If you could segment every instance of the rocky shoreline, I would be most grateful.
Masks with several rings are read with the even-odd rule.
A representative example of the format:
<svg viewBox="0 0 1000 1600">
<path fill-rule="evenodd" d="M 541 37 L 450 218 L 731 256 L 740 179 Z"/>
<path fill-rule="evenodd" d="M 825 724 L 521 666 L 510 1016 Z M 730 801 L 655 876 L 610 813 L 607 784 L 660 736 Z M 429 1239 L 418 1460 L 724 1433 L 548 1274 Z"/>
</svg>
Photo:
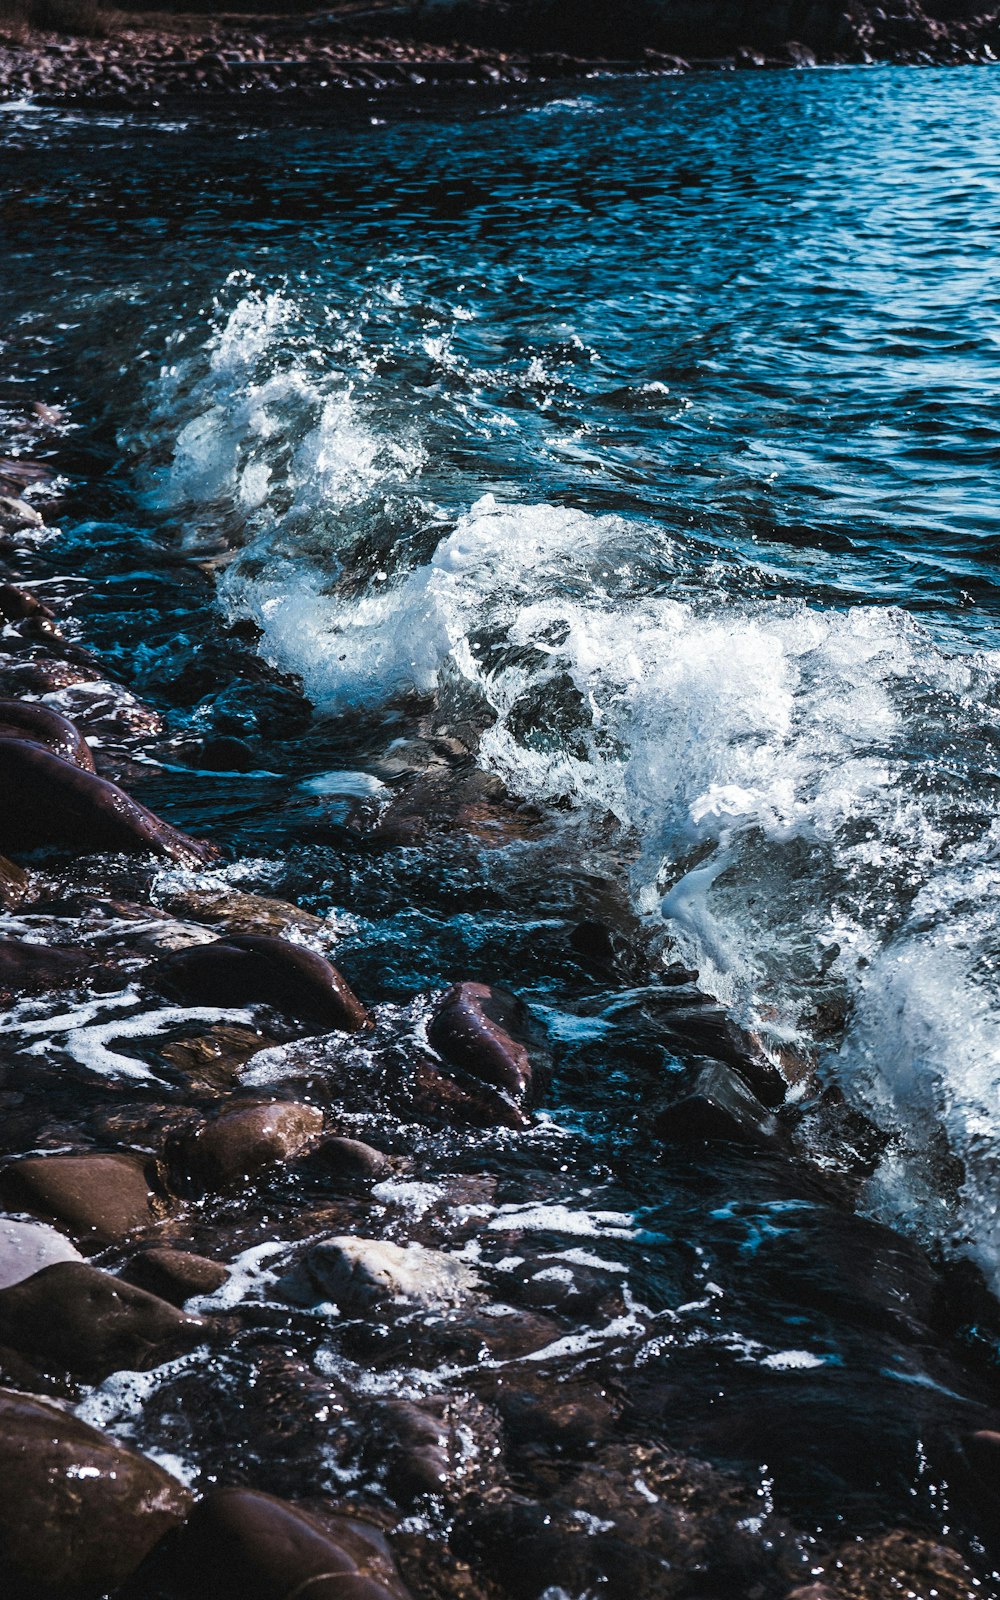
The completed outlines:
<svg viewBox="0 0 1000 1600">
<path fill-rule="evenodd" d="M 670 74 L 702 68 L 737 69 L 887 62 L 950 65 L 993 62 L 1000 57 L 1000 10 L 902 0 L 885 7 L 858 4 L 769 7 L 696 3 L 681 8 L 627 7 L 610 33 L 599 11 L 497 4 L 342 9 L 311 17 L 224 17 L 89 13 L 84 18 L 69 4 L 64 23 L 0 20 L 0 98 L 30 97 L 46 104 L 86 102 L 155 107 L 183 98 L 259 96 L 266 93 L 328 99 L 349 90 L 357 94 L 485 91 L 628 74 Z"/>
<path fill-rule="evenodd" d="M 466 979 L 403 1006 L 365 1000 L 331 962 L 337 921 L 225 878 L 225 852 L 163 821 L 125 792 L 153 764 L 177 759 L 161 718 L 88 648 L 78 620 L 65 621 L 46 562 L 57 545 L 58 491 L 27 451 L 0 462 L 2 542 L 0 976 L 5 998 L 0 1189 L 0 1561 L 11 1600 L 180 1600 L 195 1594 L 281 1600 L 554 1600 L 561 1596 L 869 1600 L 905 1593 L 956 1600 L 989 1594 L 1000 1526 L 1000 1390 L 993 1370 L 998 1310 L 975 1276 L 931 1263 L 916 1246 L 851 1214 L 851 1179 L 875 1133 L 798 1087 L 676 967 L 658 984 L 614 922 L 582 921 L 573 934 L 573 959 L 649 1009 L 645 1025 L 689 1060 L 685 1084 L 643 1095 L 621 1174 L 600 1166 L 585 1138 L 550 1134 L 545 1114 L 551 1063 L 531 1016 L 501 984 Z M 881 1370 L 917 1356 L 931 1375 L 906 1414 L 948 1503 L 875 1526 L 845 1505 L 837 1527 L 799 1519 L 736 1462 L 795 1460 L 797 1418 L 769 1393 L 739 1389 L 746 1352 L 712 1330 L 712 1297 L 724 1293 L 691 1256 L 696 1216 L 735 1190 L 815 1213 L 824 1294 Z M 502 848 L 545 828 L 440 737 L 388 806 L 356 819 L 364 860 L 463 832 Z M 628 1168 L 646 1159 L 690 1174 L 692 1218 L 634 1220 L 622 1207 Z M 737 1397 L 733 1416 L 685 1418 L 685 1363 L 704 1349 Z M 824 1471 L 857 1472 L 867 1418 L 851 1415 L 842 1441 L 805 1399 Z M 631 1290 L 625 1262 L 668 1260 L 672 1232 L 691 1270 L 661 1304 Z M 804 1355 L 780 1350 L 754 1365 L 772 1379 Z M 59 422 L 43 405 L 24 428 L 27 441 Z M 768 1270 L 736 1254 L 734 1284 Z M 682 1313 L 706 1320 L 686 1347 Z M 792 1323 L 804 1288 L 784 1285 Z M 674 1345 L 679 1369 L 655 1364 Z"/>
</svg>

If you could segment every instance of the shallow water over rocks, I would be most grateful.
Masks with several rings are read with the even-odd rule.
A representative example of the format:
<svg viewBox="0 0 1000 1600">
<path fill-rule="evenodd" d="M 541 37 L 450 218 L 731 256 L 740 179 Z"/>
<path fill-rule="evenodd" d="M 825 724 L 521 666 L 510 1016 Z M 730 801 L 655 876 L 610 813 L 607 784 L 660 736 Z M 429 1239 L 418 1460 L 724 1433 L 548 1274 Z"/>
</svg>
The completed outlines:
<svg viewBox="0 0 1000 1600">
<path fill-rule="evenodd" d="M 984 480 L 994 433 L 995 303 L 985 286 L 997 165 L 985 74 L 880 72 L 595 87 L 580 95 L 353 120 L 125 119 L 22 108 L 0 124 L 12 220 L 0 486 L 44 515 L 4 512 L 6 577 L 43 603 L 6 605 L 0 691 L 63 713 L 85 736 L 102 780 L 223 854 L 215 861 L 100 853 L 107 840 L 24 821 L 0 880 L 3 1203 L 9 1216 L 53 1222 L 89 1259 L 55 1262 L 0 1295 L 0 1374 L 11 1388 L 54 1397 L 203 1496 L 196 1519 L 129 1578 L 136 1597 L 188 1595 L 231 1547 L 277 1595 L 247 1525 L 323 1553 L 295 1577 L 437 1597 L 743 1596 L 993 1594 L 998 1515 L 988 1437 L 996 1428 L 994 855 L 995 515 Z M 212 1497 L 222 1487 L 296 1503 L 276 1511 Z M 67 1347 L 67 1305 L 88 1329 Z"/>
</svg>

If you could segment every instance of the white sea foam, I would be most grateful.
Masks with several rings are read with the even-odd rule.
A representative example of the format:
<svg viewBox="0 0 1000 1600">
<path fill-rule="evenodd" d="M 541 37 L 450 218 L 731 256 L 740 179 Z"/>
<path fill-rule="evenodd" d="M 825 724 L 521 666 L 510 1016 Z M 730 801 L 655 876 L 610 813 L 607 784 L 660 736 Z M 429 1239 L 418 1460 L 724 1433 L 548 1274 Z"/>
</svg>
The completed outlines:
<svg viewBox="0 0 1000 1600">
<path fill-rule="evenodd" d="M 1000 1261 L 1000 1211 L 989 1175 L 1000 1151 L 1000 991 L 989 912 L 1000 875 L 1000 832 L 981 772 L 1000 733 L 1000 656 L 954 652 L 904 611 L 867 605 L 824 611 L 800 601 L 761 598 L 759 588 L 648 523 L 559 506 L 471 496 L 463 509 L 422 506 L 425 542 L 417 552 L 406 534 L 376 567 L 344 570 L 358 518 L 421 476 L 425 447 L 380 412 L 369 383 L 376 356 L 341 320 L 335 356 L 296 355 L 294 302 L 247 292 L 195 360 L 164 375 L 163 407 L 181 433 L 161 495 L 206 523 L 225 509 L 247 544 L 220 579 L 225 613 L 252 617 L 263 630 L 262 651 L 281 668 L 299 673 L 316 705 L 334 711 L 417 693 L 486 704 L 492 718 L 479 757 L 519 794 L 616 818 L 634 847 L 631 890 L 644 917 L 668 928 L 706 987 L 774 1044 L 811 1048 L 851 1096 L 897 1136 L 869 1191 L 871 1208 L 973 1251 L 994 1274 Z M 441 384 L 454 384 L 454 416 L 473 430 L 499 424 L 469 398 L 475 376 L 454 350 L 446 309 L 410 340 Z M 814 1044 L 814 1011 L 831 1000 L 849 1019 L 840 1050 Z M 524 395 L 544 398 L 559 378 L 539 351 L 517 376 Z M 958 1194 L 937 1154 L 943 1137 L 966 1166 Z M 382 305 L 406 318 L 406 284 L 384 290 Z"/>
</svg>

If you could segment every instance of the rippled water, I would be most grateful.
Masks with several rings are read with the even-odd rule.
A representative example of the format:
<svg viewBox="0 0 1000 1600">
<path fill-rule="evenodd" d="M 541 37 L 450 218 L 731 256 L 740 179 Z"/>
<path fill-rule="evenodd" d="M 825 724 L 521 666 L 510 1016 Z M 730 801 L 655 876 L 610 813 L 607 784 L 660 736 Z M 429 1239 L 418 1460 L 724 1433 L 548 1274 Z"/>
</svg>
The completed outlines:
<svg viewBox="0 0 1000 1600">
<path fill-rule="evenodd" d="M 814 1065 L 892 1137 L 859 1199 L 863 1209 L 976 1259 L 1000 1282 L 1000 970 L 994 903 L 1000 882 L 1000 597 L 995 472 L 1000 432 L 1000 298 L 994 268 L 1000 207 L 1000 147 L 993 71 L 880 69 L 699 77 L 601 86 L 472 107 L 368 108 L 349 120 L 275 110 L 264 126 L 227 114 L 125 120 L 16 107 L 3 113 L 5 397 L 62 401 L 72 424 L 52 449 L 69 493 L 52 576 L 78 566 L 98 586 L 76 605 L 83 637 L 109 655 L 178 732 L 244 741 L 247 759 L 151 770 L 141 796 L 194 827 L 224 833 L 257 874 L 345 911 L 351 972 L 394 1005 L 457 974 L 504 977 L 531 1001 L 556 1047 L 557 1122 L 615 1140 L 673 1056 L 619 996 L 589 992 L 565 944 L 568 928 L 596 917 L 699 969 L 702 983 L 800 1069 Z M 449 844 L 372 862 L 343 846 L 351 806 L 388 791 L 392 752 L 432 725 L 436 738 L 482 728 L 478 761 L 554 821 L 554 832 L 476 856 Z M 258 689 L 231 669 L 222 622 L 256 622 L 264 658 L 300 678 L 320 717 L 309 723 L 291 691 Z M 732 1210 L 698 1226 L 731 1252 Z M 196 563 L 215 562 L 214 592 Z"/>
</svg>

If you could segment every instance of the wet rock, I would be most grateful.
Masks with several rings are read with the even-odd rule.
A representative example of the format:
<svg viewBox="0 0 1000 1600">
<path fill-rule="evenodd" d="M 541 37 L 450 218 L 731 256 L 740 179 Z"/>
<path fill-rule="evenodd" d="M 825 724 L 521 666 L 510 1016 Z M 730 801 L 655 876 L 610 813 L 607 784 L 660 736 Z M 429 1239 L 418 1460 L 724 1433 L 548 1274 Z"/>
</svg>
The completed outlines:
<svg viewBox="0 0 1000 1600">
<path fill-rule="evenodd" d="M 780 1125 L 734 1070 L 720 1064 L 711 1064 L 700 1072 L 691 1092 L 662 1112 L 656 1119 L 655 1130 L 660 1137 L 672 1141 L 713 1142 L 718 1141 L 758 1147 L 782 1145 Z"/>
<path fill-rule="evenodd" d="M 965 1600 L 983 1589 L 976 1576 L 958 1551 L 944 1542 L 907 1529 L 894 1529 L 886 1533 L 850 1542 L 838 1548 L 828 1564 L 836 1600 L 875 1600 L 885 1594 L 932 1596 L 937 1600 Z"/>
<path fill-rule="evenodd" d="M 0 938 L 0 992 L 13 1000 L 24 995 L 70 986 L 79 981 L 87 970 L 96 964 L 92 953 L 78 949 L 54 947 L 16 939 Z"/>
<path fill-rule="evenodd" d="M 0 1340 L 38 1360 L 96 1381 L 119 1369 L 137 1370 L 152 1366 L 197 1343 L 206 1328 L 201 1319 L 187 1316 L 170 1303 L 83 1262 L 60 1262 L 43 1268 L 21 1283 L 0 1291 Z"/>
<path fill-rule="evenodd" d="M 151 1246 L 140 1251 L 128 1262 L 121 1275 L 128 1282 L 176 1306 L 181 1306 L 191 1297 L 211 1294 L 225 1282 L 229 1275 L 229 1267 L 204 1256 L 167 1247 Z"/>
<path fill-rule="evenodd" d="M 90 772 L 95 770 L 90 748 L 79 731 L 70 720 L 51 708 L 34 702 L 0 699 L 0 737 L 18 737 L 44 745 L 65 760 Z"/>
<path fill-rule="evenodd" d="M 462 1305 L 475 1295 L 481 1286 L 478 1274 L 454 1256 L 413 1243 L 406 1246 L 353 1236 L 341 1236 L 322 1241 L 312 1247 L 298 1268 L 281 1280 L 281 1288 L 293 1299 L 306 1304 L 326 1299 L 336 1304 L 343 1317 L 360 1317 L 379 1306 L 400 1302 L 425 1308 Z"/>
<path fill-rule="evenodd" d="M 315 1107 L 298 1102 L 275 1102 L 226 1112 L 173 1143 L 169 1153 L 171 1164 L 204 1189 L 226 1189 L 250 1180 L 297 1155 L 323 1130 L 323 1113 Z"/>
<path fill-rule="evenodd" d="M 153 1462 L 124 1448 L 55 1405 L 36 1398 L 0 1390 L 0 1533 L 0 1554 L 5 1600 L 95 1600 L 120 1586 L 135 1571 L 149 1550 L 188 1513 L 191 1493 Z"/>
<path fill-rule="evenodd" d="M 46 1215 L 64 1224 L 80 1243 L 94 1247 L 122 1239 L 155 1222 L 164 1211 L 147 1180 L 147 1166 L 140 1158 L 130 1155 L 89 1152 L 82 1154 L 57 1154 L 19 1159 L 0 1172 L 0 1194 L 8 1204 Z"/>
<path fill-rule="evenodd" d="M 61 1262 L 82 1260 L 80 1254 L 66 1237 L 47 1224 L 0 1217 L 0 1291 L 17 1284 L 47 1266 Z"/>
<path fill-rule="evenodd" d="M 336 1135 L 322 1140 L 310 1154 L 310 1167 L 336 1181 L 351 1182 L 373 1182 L 385 1177 L 393 1170 L 392 1160 L 386 1154 L 361 1141 Z"/>
<path fill-rule="evenodd" d="M 526 1099 L 532 1087 L 532 1063 L 524 1045 L 514 1038 L 511 1030 L 523 1021 L 524 1009 L 512 996 L 499 989 L 479 983 L 465 982 L 453 986 L 437 1002 L 427 1028 L 428 1039 L 434 1050 L 448 1063 L 502 1091 L 516 1101 Z"/>
<path fill-rule="evenodd" d="M 429 1120 L 474 1127 L 507 1127 L 518 1130 L 531 1126 L 531 1116 L 504 1094 L 483 1083 L 476 1083 L 471 1080 L 463 1083 L 441 1071 L 430 1058 L 419 1058 L 415 1064 L 411 1090 L 414 1107 L 420 1115 Z"/>
<path fill-rule="evenodd" d="M 10 623 L 20 622 L 29 619 L 43 619 L 50 622 L 54 621 L 54 614 L 49 607 L 29 592 L 15 585 L 8 583 L 0 583 L 0 620 Z"/>
<path fill-rule="evenodd" d="M 497 1464 L 502 1457 L 501 1428 L 497 1414 L 468 1393 L 427 1397 L 418 1401 L 390 1397 L 376 1406 L 369 1420 L 363 1458 L 372 1474 L 385 1478 L 386 1487 L 398 1504 L 408 1504 L 426 1493 L 438 1497 L 460 1493 L 463 1481 L 473 1481 L 480 1488 L 497 1475 Z"/>
<path fill-rule="evenodd" d="M 8 910 L 14 910 L 32 898 L 32 882 L 30 876 L 24 869 L 0 855 L 0 906 Z"/>
<path fill-rule="evenodd" d="M 406 1600 L 401 1586 L 389 1576 L 385 1582 L 373 1547 L 367 1553 L 355 1535 L 352 1553 L 328 1532 L 320 1519 L 292 1503 L 246 1489 L 214 1489 L 199 1502 L 178 1539 L 173 1556 L 174 1571 L 185 1595 L 210 1595 L 216 1600 L 315 1600 Z M 358 1567 L 357 1554 L 370 1567 L 368 1572 Z"/>
<path fill-rule="evenodd" d="M 281 937 L 297 934 L 322 940 L 330 938 L 330 925 L 324 920 L 288 902 L 232 889 L 201 889 L 184 887 L 159 893 L 158 897 L 163 905 L 176 915 L 193 919 L 235 934 L 263 934 Z"/>
<path fill-rule="evenodd" d="M 22 499 L 8 495 L 0 494 L 0 529 L 7 531 L 29 528 L 40 528 L 44 521 L 38 511 Z"/>
<path fill-rule="evenodd" d="M 0 844 L 10 848 L 50 846 L 156 854 L 189 866 L 204 864 L 219 854 L 211 846 L 184 835 L 108 781 L 65 760 L 48 749 L 14 738 L 0 736 Z"/>
<path fill-rule="evenodd" d="M 372 1026 L 369 1014 L 337 970 L 323 957 L 290 942 L 266 935 L 233 935 L 204 946 L 183 951 L 158 963 L 148 976 L 165 992 L 194 1003 L 223 1006 L 268 1005 L 322 1030 L 353 1032 Z"/>
<path fill-rule="evenodd" d="M 167 1065 L 184 1074 L 195 1084 L 217 1090 L 229 1088 L 237 1081 L 241 1068 L 256 1054 L 275 1042 L 272 1037 L 248 1026 L 229 1024 L 218 1024 L 197 1037 L 175 1040 L 160 1048 L 159 1055 Z"/>
<path fill-rule="evenodd" d="M 103 676 L 95 667 L 50 657 L 35 656 L 31 659 L 0 659 L 0 691 L 6 695 L 55 693 L 73 685 L 98 680 Z"/>
<path fill-rule="evenodd" d="M 590 1454 L 614 1432 L 614 1408 L 604 1392 L 579 1385 L 568 1387 L 561 1384 L 555 1391 L 549 1380 L 531 1387 L 530 1377 L 498 1390 L 497 1402 L 511 1445 L 519 1456 L 541 1453 L 580 1459 Z"/>
</svg>

